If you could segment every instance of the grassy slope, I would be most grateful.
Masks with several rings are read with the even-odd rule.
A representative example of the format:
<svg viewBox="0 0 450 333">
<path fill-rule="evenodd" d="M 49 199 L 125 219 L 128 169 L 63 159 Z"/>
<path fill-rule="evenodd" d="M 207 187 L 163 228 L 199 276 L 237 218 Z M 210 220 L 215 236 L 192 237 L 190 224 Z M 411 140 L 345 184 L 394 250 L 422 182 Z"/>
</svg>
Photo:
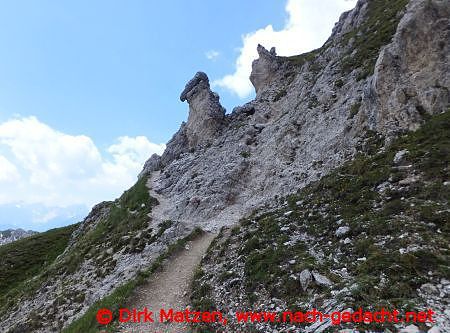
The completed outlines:
<svg viewBox="0 0 450 333">
<path fill-rule="evenodd" d="M 355 70 L 359 70 L 358 79 L 363 79 L 373 74 L 376 61 L 382 47 L 390 42 L 396 30 L 401 17 L 400 12 L 404 10 L 410 0 L 398 0 L 394 1 L 388 0 L 373 0 L 369 2 L 367 10 L 366 18 L 360 26 L 345 34 L 342 37 L 338 42 L 344 47 L 348 48 L 347 53 L 341 60 L 341 67 L 343 74 L 347 74 Z M 318 54 L 322 53 L 328 46 L 324 46 L 316 50 L 295 56 L 283 57 L 292 64 L 300 67 L 306 63 L 311 62 L 311 70 L 318 66 L 315 62 Z M 348 47 L 350 40 L 352 43 L 351 47 Z M 343 84 L 338 81 L 337 85 Z"/>
<path fill-rule="evenodd" d="M 94 257 L 99 268 L 98 275 L 103 276 L 114 268 L 115 262 L 105 252 L 112 247 L 115 252 L 124 249 L 132 253 L 142 251 L 145 246 L 155 241 L 172 225 L 172 221 L 165 221 L 158 226 L 158 231 L 153 235 L 150 229 L 143 232 L 149 224 L 148 215 L 156 204 L 157 200 L 151 197 L 146 186 L 147 178 L 142 178 L 114 202 L 106 203 L 108 210 L 107 214 L 98 222 L 94 228 L 80 235 L 75 244 L 60 261 L 52 262 L 66 248 L 69 237 L 78 225 L 53 230 L 4 246 L 0 248 L 0 287 L 8 286 L 7 290 L 2 288 L 2 295 L 0 299 L 0 310 L 4 311 L 15 306 L 22 297 L 32 295 L 47 279 L 70 274 L 78 269 L 83 260 Z M 114 290 L 111 294 L 95 303 L 82 317 L 70 325 L 64 332 L 99 332 L 95 316 L 98 308 L 108 308 L 113 310 L 123 306 L 132 293 L 135 287 L 145 282 L 152 272 L 159 268 L 163 260 L 184 247 L 185 243 L 200 234 L 201 230 L 195 229 L 190 235 L 169 246 L 166 252 L 159 257 L 147 270 L 139 272 L 134 279 L 130 280 Z M 65 295 L 60 302 L 82 302 L 85 295 Z M 40 327 L 40 318 L 33 318 L 29 325 L 36 328 Z M 115 326 L 103 328 L 114 331 Z M 14 261 L 14 269 L 9 268 Z"/>
<path fill-rule="evenodd" d="M 110 256 L 106 256 L 106 250 L 110 248 L 115 252 L 124 247 L 129 252 L 138 252 L 142 251 L 146 244 L 154 241 L 150 234 L 151 230 L 137 237 L 133 237 L 138 233 L 148 227 L 148 215 L 151 211 L 153 206 L 157 205 L 157 200 L 151 197 L 146 186 L 147 178 L 143 177 L 137 181 L 135 185 L 123 193 L 121 197 L 115 201 L 109 204 L 109 214 L 99 222 L 94 229 L 82 235 L 77 241 L 76 245 L 72 248 L 64 259 L 61 268 L 65 271 L 69 273 L 76 271 L 83 260 L 90 258 L 95 258 L 102 257 L 99 263 L 99 267 L 106 266 L 112 269 L 115 263 L 108 260 Z M 103 274 L 107 274 L 106 270 Z"/>
<path fill-rule="evenodd" d="M 73 322 L 70 326 L 63 330 L 63 333 L 76 333 L 80 332 L 89 333 L 96 333 L 101 329 L 105 332 L 112 332 L 116 331 L 117 317 L 114 317 L 112 324 L 107 326 L 102 326 L 97 323 L 96 316 L 98 310 L 104 308 L 111 310 L 115 314 L 117 314 L 119 309 L 125 307 L 129 298 L 132 296 L 136 287 L 146 282 L 148 277 L 160 267 L 164 260 L 168 258 L 184 248 L 185 244 L 189 241 L 194 239 L 202 234 L 201 229 L 195 229 L 192 233 L 185 238 L 179 240 L 168 247 L 167 251 L 157 258 L 155 262 L 146 270 L 138 272 L 135 278 L 128 281 L 116 289 L 109 295 L 98 301 L 89 308 L 84 315 L 77 320 Z"/>
<path fill-rule="evenodd" d="M 361 155 L 354 160 L 281 202 L 278 209 L 268 212 L 261 211 L 232 229 L 229 236 L 224 235 L 211 248 L 193 285 L 192 302 L 196 308 L 214 308 L 212 285 L 223 285 L 237 276 L 242 276 L 241 285 L 233 292 L 245 294 L 244 302 L 252 309 L 265 300 L 261 295 L 282 299 L 290 309 L 308 310 L 313 294 L 321 295 L 313 301 L 315 307 L 320 308 L 324 301 L 332 296 L 329 289 L 313 285 L 308 292 L 303 292 L 298 279 L 293 278 L 305 269 L 315 269 L 333 281 L 333 290 L 340 291 L 347 286 L 350 291 L 337 297 L 338 301 L 346 307 L 373 309 L 382 306 L 407 310 L 411 310 L 423 303 L 417 293 L 417 288 L 428 282 L 436 284 L 443 278 L 450 276 L 450 186 L 442 184 L 449 180 L 450 140 L 450 111 L 433 117 L 423 127 L 400 138 L 386 151 L 365 156 Z M 393 163 L 395 153 L 406 148 L 409 152 L 400 166 Z M 335 235 L 337 228 L 344 225 L 350 226 L 350 231 L 343 239 Z M 385 192 L 376 187 L 383 183 L 391 185 Z M 292 241 L 298 235 L 306 236 L 308 241 Z M 417 181 L 401 185 L 404 180 L 415 176 Z M 322 253 L 323 260 L 317 260 L 312 252 Z M 343 268 L 347 269 L 349 278 L 340 274 Z M 342 242 L 346 236 L 351 240 L 350 245 Z M 236 271 L 236 267 L 243 267 L 243 275 Z M 211 270 L 218 267 L 219 271 L 214 274 Z M 295 264 L 289 264 L 289 260 L 295 260 Z"/>
<path fill-rule="evenodd" d="M 65 227 L 51 230 L 1 246 L 0 247 L 0 304 L 5 303 L 3 297 L 13 290 L 20 287 L 26 280 L 42 272 L 43 268 L 51 264 L 55 259 L 59 255 L 63 252 L 67 244 L 72 233 L 79 225 L 76 224 Z"/>
<path fill-rule="evenodd" d="M 361 80 L 373 74 L 375 64 L 379 54 L 381 47 L 389 43 L 396 30 L 401 17 L 397 14 L 403 10 L 410 0 L 373 0 L 369 2 L 368 9 L 367 18 L 363 24 L 358 28 L 348 33 L 344 36 L 343 41 L 346 45 L 351 38 L 355 41 L 350 52 L 342 61 L 342 69 L 346 74 L 357 68 L 361 69 L 359 76 Z"/>
<path fill-rule="evenodd" d="M 152 235 L 150 230 L 142 232 L 148 225 L 148 216 L 153 206 L 157 204 L 157 200 L 151 197 L 146 186 L 147 178 L 142 178 L 132 187 L 123 193 L 121 197 L 113 202 L 105 203 L 107 214 L 99 220 L 95 227 L 81 234 L 74 246 L 70 248 L 64 256 L 56 261 L 53 260 L 66 248 L 69 235 L 78 225 L 71 226 L 67 229 L 58 229 L 19 241 L 11 246 L 0 247 L 3 252 L 0 260 L 4 260 L 15 256 L 14 252 L 21 255 L 17 259 L 16 269 L 12 270 L 1 264 L 0 273 L 0 283 L 7 285 L 15 280 L 21 281 L 1 290 L 0 303 L 0 314 L 9 311 L 19 304 L 22 298 L 27 298 L 33 295 L 43 283 L 52 279 L 62 278 L 75 272 L 84 260 L 94 257 L 95 263 L 98 267 L 97 275 L 101 277 L 106 275 L 114 269 L 116 262 L 105 252 L 112 247 L 114 252 L 124 248 L 128 252 L 139 252 L 148 244 L 155 241 L 171 224 L 166 222 L 160 225 L 156 235 Z M 68 303 L 83 302 L 84 295 L 75 295 L 68 293 L 59 301 Z M 36 317 L 32 324 L 39 325 L 40 319 Z M 32 266 L 31 264 L 30 258 L 35 258 Z M 66 230 L 68 238 L 63 238 Z M 40 246 L 36 245 L 41 242 Z"/>
<path fill-rule="evenodd" d="M 29 278 L 37 274 L 43 267 L 52 263 L 55 258 L 63 252 L 73 231 L 78 227 L 78 223 L 66 227 L 54 229 L 1 246 L 0 247 L 0 290 L 3 295 Z"/>
</svg>

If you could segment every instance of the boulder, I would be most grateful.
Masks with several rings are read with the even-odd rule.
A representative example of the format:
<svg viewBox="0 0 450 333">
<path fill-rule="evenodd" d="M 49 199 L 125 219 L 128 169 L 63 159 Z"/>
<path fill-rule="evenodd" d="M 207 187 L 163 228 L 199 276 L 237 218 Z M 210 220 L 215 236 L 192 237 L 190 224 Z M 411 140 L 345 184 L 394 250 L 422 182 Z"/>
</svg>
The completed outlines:
<svg viewBox="0 0 450 333">
<path fill-rule="evenodd" d="M 333 285 L 332 281 L 327 278 L 326 276 L 322 275 L 317 272 L 313 271 L 312 274 L 317 285 L 321 286 L 330 287 Z"/>
<path fill-rule="evenodd" d="M 346 226 L 342 226 L 340 227 L 336 230 L 335 234 L 337 237 L 341 237 L 345 235 L 350 231 L 350 227 Z"/>
<path fill-rule="evenodd" d="M 300 274 L 300 282 L 303 290 L 306 291 L 309 285 L 312 281 L 312 277 L 311 273 L 308 269 L 304 269 Z"/>
</svg>

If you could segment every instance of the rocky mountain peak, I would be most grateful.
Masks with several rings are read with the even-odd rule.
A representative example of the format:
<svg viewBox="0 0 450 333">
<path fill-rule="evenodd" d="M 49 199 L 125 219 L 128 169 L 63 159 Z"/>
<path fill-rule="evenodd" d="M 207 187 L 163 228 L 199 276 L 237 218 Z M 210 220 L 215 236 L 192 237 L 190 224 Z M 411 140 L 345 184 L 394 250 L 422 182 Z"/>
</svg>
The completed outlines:
<svg viewBox="0 0 450 333">
<path fill-rule="evenodd" d="M 203 72 L 197 72 L 191 80 L 186 85 L 180 96 L 182 102 L 187 101 L 189 105 L 189 114 L 187 122 L 183 122 L 178 130 L 167 144 L 167 147 L 162 156 L 154 154 L 147 160 L 139 177 L 149 174 L 154 171 L 158 170 L 179 158 L 181 154 L 195 151 L 195 149 L 201 146 L 208 146 L 218 136 L 225 124 L 225 110 L 220 103 L 219 99 L 219 95 L 211 90 L 208 76 Z"/>
<path fill-rule="evenodd" d="M 376 1 L 360 0 L 353 10 L 342 15 L 331 36 L 322 48 L 300 55 L 289 57 L 278 56 L 274 47 L 269 50 L 260 45 L 256 48 L 260 57 L 253 62 L 250 79 L 257 93 L 254 100 L 225 116 L 217 94 L 211 91 L 207 74 L 199 72 L 187 84 L 180 97 L 189 104 L 189 118 L 169 142 L 162 157 L 154 156 L 147 163 L 142 174 L 150 175 L 152 171 L 161 170 L 160 177 L 155 179 L 156 187 L 175 202 L 171 210 L 165 212 L 172 220 L 192 220 L 206 228 L 214 228 L 233 223 L 259 205 L 272 202 L 273 197 L 286 194 L 319 178 L 352 157 L 360 149 L 374 140 L 368 130 L 376 132 L 387 140 L 404 131 L 418 127 L 426 114 L 434 114 L 446 108 L 449 83 L 444 79 L 448 69 L 448 31 L 446 27 L 448 6 L 439 1 L 402 0 L 387 8 Z M 420 45 L 420 50 L 414 53 L 414 45 Z"/>
</svg>

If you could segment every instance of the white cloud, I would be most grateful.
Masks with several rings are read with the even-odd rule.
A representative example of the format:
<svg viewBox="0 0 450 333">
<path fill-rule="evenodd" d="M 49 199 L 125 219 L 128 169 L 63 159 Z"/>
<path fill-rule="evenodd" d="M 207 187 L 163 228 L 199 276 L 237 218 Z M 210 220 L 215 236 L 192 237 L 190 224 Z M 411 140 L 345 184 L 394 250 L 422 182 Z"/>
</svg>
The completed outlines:
<svg viewBox="0 0 450 333">
<path fill-rule="evenodd" d="M 56 210 L 55 209 L 51 209 L 49 210 L 44 212 L 36 211 L 37 210 L 32 211 L 33 217 L 32 221 L 35 225 L 38 224 L 45 224 L 53 219 L 54 219 L 60 216 Z"/>
<path fill-rule="evenodd" d="M 157 144 L 149 142 L 147 138 L 143 136 L 139 136 L 134 138 L 126 136 L 118 138 L 118 143 L 110 146 L 107 151 L 113 155 L 116 164 L 125 165 L 131 168 L 138 168 L 142 167 L 142 157 L 148 158 L 154 153 L 161 155 L 165 148 L 165 145 Z"/>
<path fill-rule="evenodd" d="M 220 53 L 218 51 L 214 50 L 210 50 L 205 53 L 206 58 L 209 60 L 213 60 L 218 59 L 216 58 L 220 56 Z"/>
<path fill-rule="evenodd" d="M 258 44 L 261 44 L 267 48 L 276 47 L 278 55 L 287 56 L 303 53 L 320 47 L 326 40 L 329 36 L 334 25 L 343 11 L 353 8 L 357 0 L 324 0 L 320 1 L 312 0 L 288 0 L 285 9 L 288 15 L 288 18 L 282 30 L 276 31 L 270 24 L 263 28 L 253 32 L 248 33 L 242 36 L 242 45 L 235 64 L 235 72 L 213 82 L 213 86 L 218 86 L 229 90 L 237 94 L 240 98 L 244 98 L 250 95 L 253 89 L 249 79 L 252 61 L 258 57 L 256 50 Z"/>
<path fill-rule="evenodd" d="M 66 207 L 74 205 L 82 205 L 91 206 L 99 201 L 113 199 L 134 183 L 146 159 L 154 153 L 162 154 L 166 145 L 151 143 L 145 136 L 131 137 L 121 137 L 104 152 L 100 152 L 92 140 L 88 137 L 83 135 L 73 136 L 58 131 L 41 122 L 34 117 L 12 119 L 0 124 L 0 204 L 40 204 L 50 207 Z M 41 222 L 54 217 L 48 214 L 40 218 Z"/>
<path fill-rule="evenodd" d="M 20 176 L 15 166 L 7 159 L 4 156 L 0 155 L 0 185 L 1 183 L 12 182 L 17 181 L 20 177 Z"/>
</svg>

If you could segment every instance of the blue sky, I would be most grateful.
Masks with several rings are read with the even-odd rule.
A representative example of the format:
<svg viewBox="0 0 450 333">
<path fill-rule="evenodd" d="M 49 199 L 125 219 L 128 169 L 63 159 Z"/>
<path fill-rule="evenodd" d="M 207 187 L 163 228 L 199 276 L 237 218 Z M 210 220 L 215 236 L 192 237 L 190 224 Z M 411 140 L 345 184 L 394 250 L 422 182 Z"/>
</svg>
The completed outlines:
<svg viewBox="0 0 450 333">
<path fill-rule="evenodd" d="M 0 1 L 0 229 L 11 226 L 43 230 L 80 219 L 95 202 L 112 199 L 132 184 L 143 162 L 153 152 L 162 152 L 164 145 L 187 117 L 188 106 L 179 101 L 179 95 L 187 81 L 199 70 L 206 71 L 228 112 L 254 97 L 248 78 L 249 65 L 255 56 L 256 43 L 260 42 L 267 47 L 276 46 L 282 55 L 297 54 L 322 45 L 342 11 L 353 7 L 355 0 L 299 0 L 235 1 L 177 0 L 154 2 L 140 0 L 124 1 L 46 1 Z"/>
<path fill-rule="evenodd" d="M 219 77 L 233 70 L 236 48 L 240 46 L 242 32 L 255 30 L 271 21 L 276 26 L 281 26 L 286 18 L 283 1 L 163 1 L 159 2 L 139 1 L 18 1 L 1 2 L 0 10 L 0 121 L 5 120 L 13 114 L 27 115 L 31 113 L 47 124 L 69 134 L 87 134 L 103 147 L 121 135 L 145 135 L 153 142 L 166 142 L 186 117 L 188 108 L 179 101 L 178 97 L 186 82 L 199 70 L 206 71 L 211 78 Z M 230 93 L 222 91 L 222 99 L 228 108 L 241 102 Z M 218 50 L 222 54 L 214 61 L 207 60 L 205 53 L 211 50 Z"/>
</svg>

